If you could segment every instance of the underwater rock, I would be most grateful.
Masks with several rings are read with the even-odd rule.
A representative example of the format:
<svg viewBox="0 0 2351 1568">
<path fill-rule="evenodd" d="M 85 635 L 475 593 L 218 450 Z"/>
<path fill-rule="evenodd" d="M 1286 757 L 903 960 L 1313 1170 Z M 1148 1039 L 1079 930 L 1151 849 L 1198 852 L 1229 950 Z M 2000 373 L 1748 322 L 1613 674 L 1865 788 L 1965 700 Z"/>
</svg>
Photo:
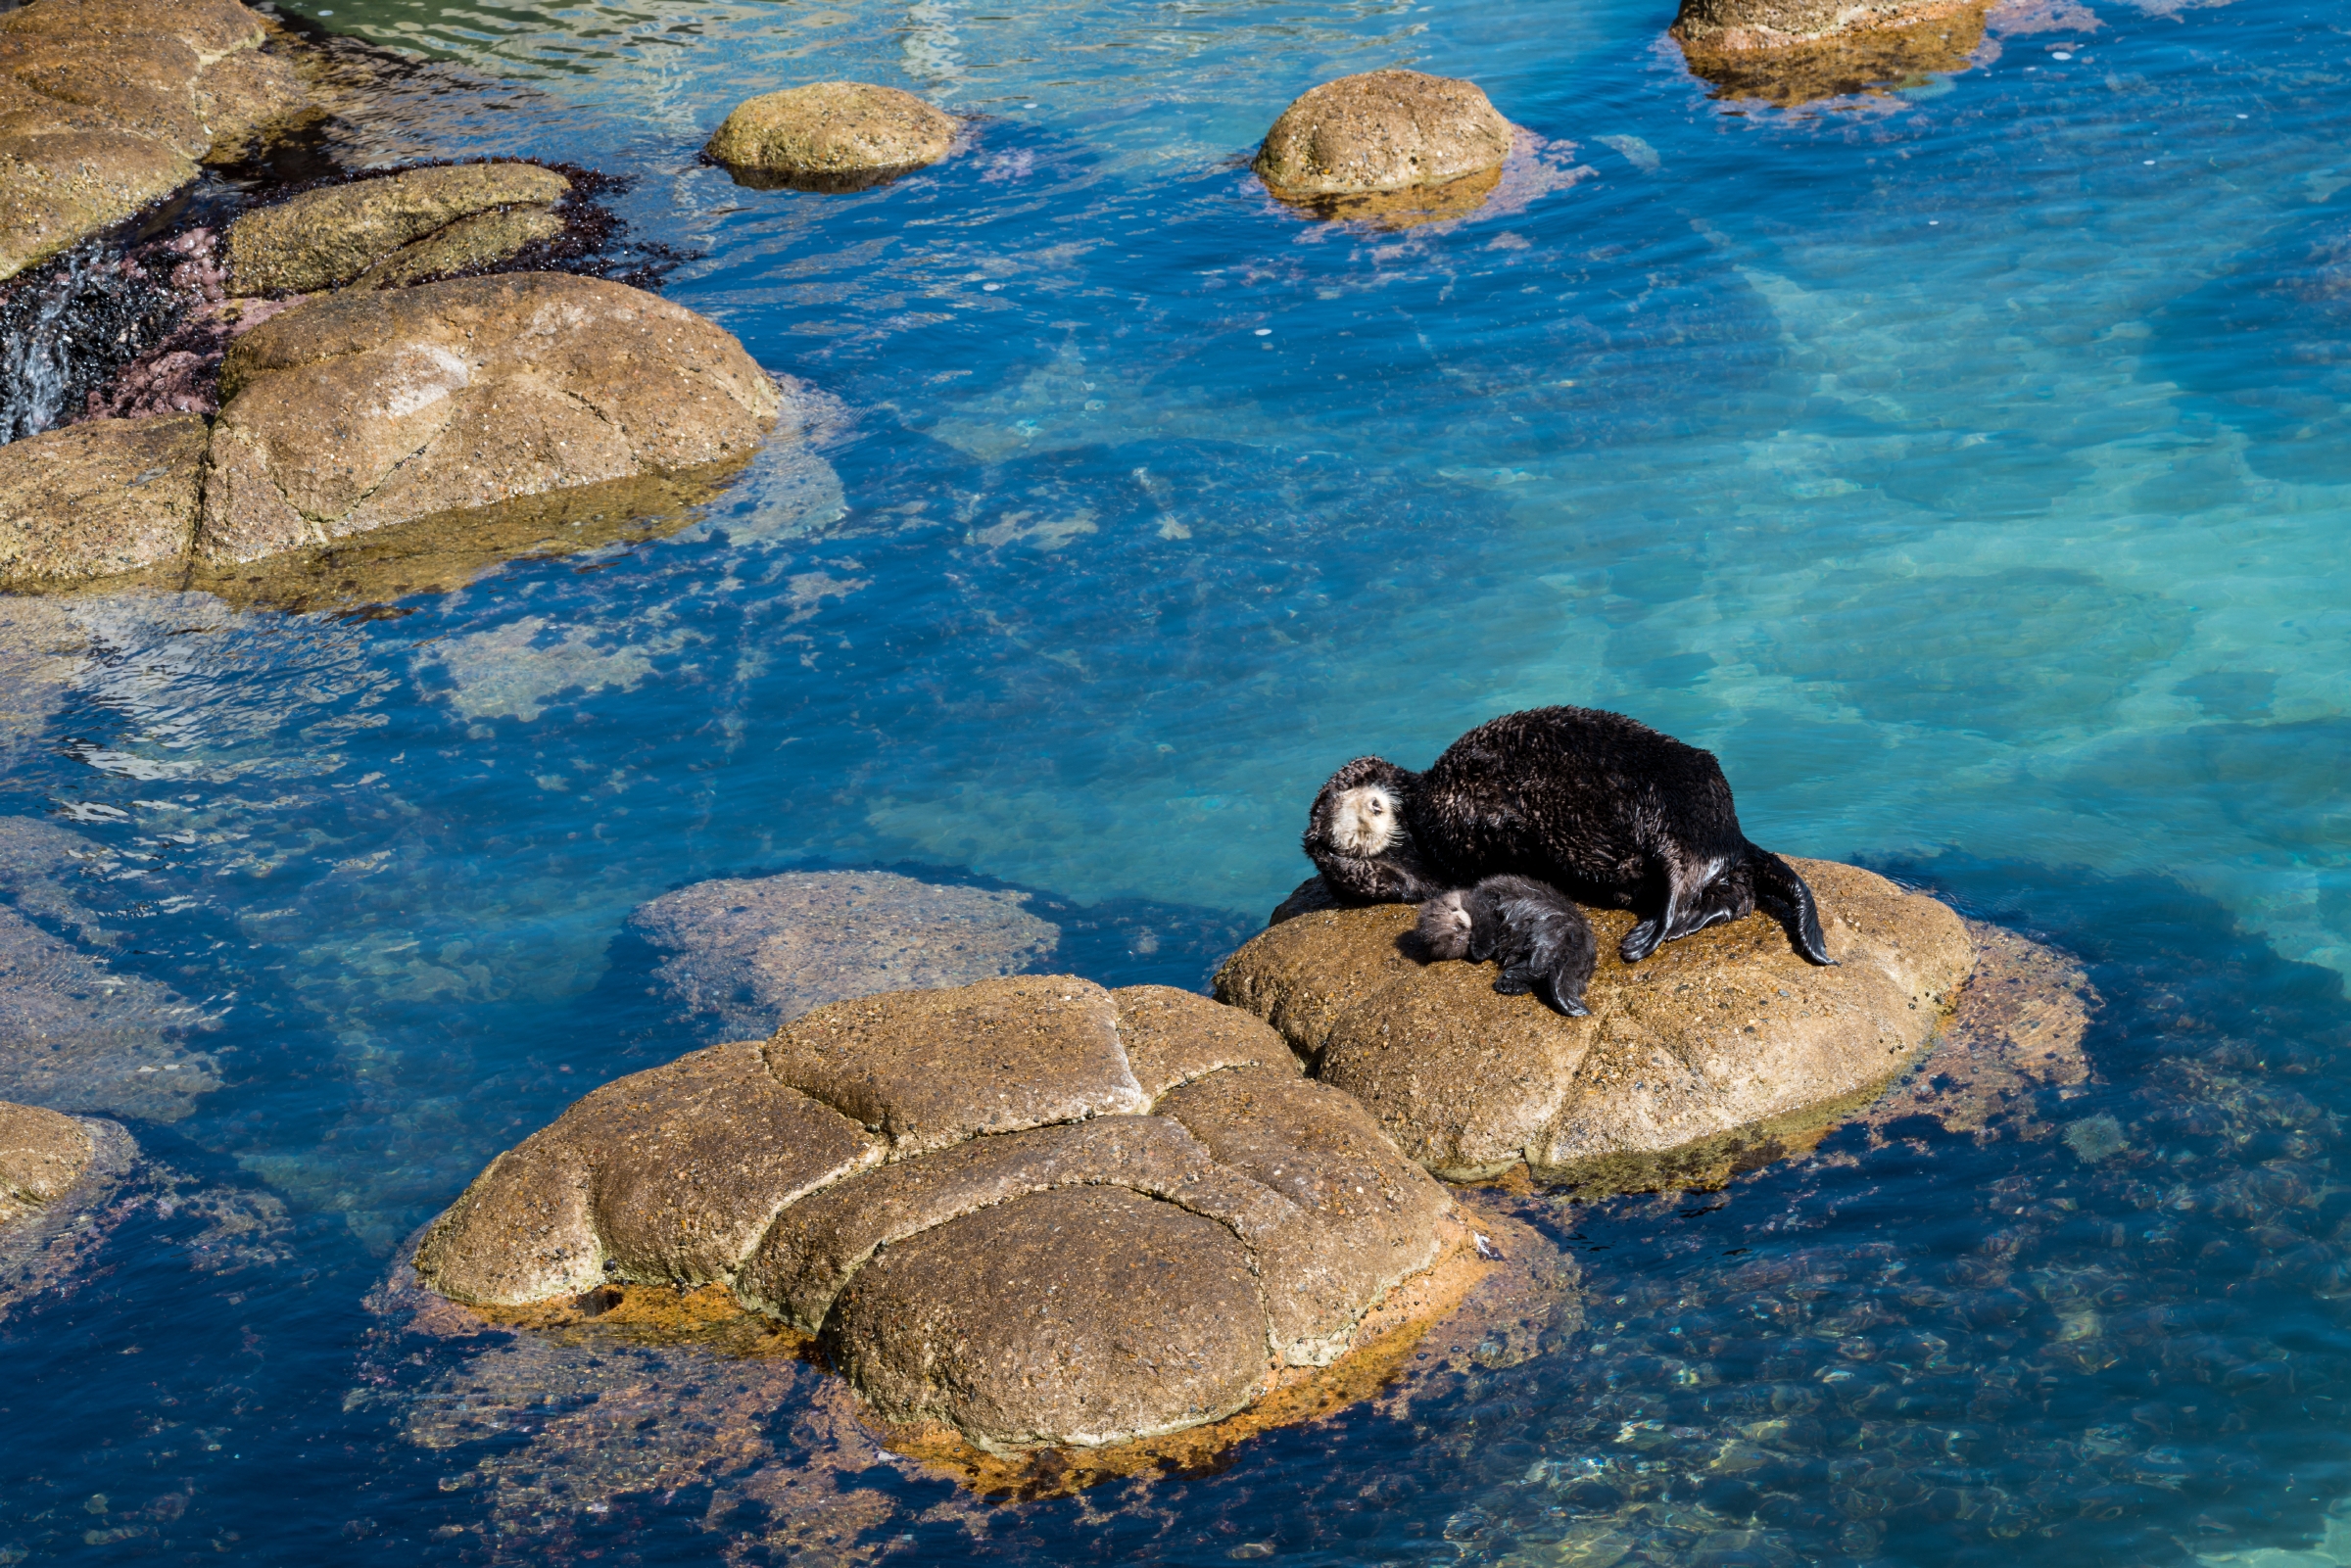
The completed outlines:
<svg viewBox="0 0 2351 1568">
<path fill-rule="evenodd" d="M 216 1019 L 159 982 L 115 973 L 106 962 L 26 918 L 68 927 L 89 946 L 113 947 L 120 942 L 74 895 L 66 881 L 85 860 L 104 862 L 104 850 L 75 834 L 38 819 L 0 816 L 0 1096 L 61 1111 L 120 1113 L 167 1122 L 187 1116 L 196 1097 L 219 1086 L 212 1058 L 186 1049 L 185 1036 L 215 1026 Z"/>
<path fill-rule="evenodd" d="M 1284 1368 L 1328 1366 L 1356 1345 L 1367 1312 L 1449 1256 L 1450 1200 L 1346 1094 L 1304 1079 L 1288 1047 L 1263 1023 L 1193 994 L 1152 985 L 1110 991 L 1073 976 L 1023 976 L 833 1003 L 783 1026 L 768 1042 L 717 1046 L 600 1088 L 490 1166 L 429 1230 L 413 1255 L 418 1277 L 448 1298 L 480 1307 L 569 1309 L 611 1282 L 692 1289 L 722 1280 L 740 1307 L 819 1338 L 877 1419 L 997 1450 L 1128 1443 L 1227 1418 L 1282 1384 Z"/>
<path fill-rule="evenodd" d="M 705 146 L 706 157 L 726 167 L 740 185 L 840 192 L 864 188 L 946 157 L 957 129 L 955 119 L 918 97 L 896 89 L 850 81 L 826 81 L 754 97 L 736 107 Z"/>
<path fill-rule="evenodd" d="M 82 1176 L 96 1152 L 91 1136 L 78 1119 L 51 1111 L 0 1101 L 0 1224 L 19 1218 L 61 1197 Z"/>
<path fill-rule="evenodd" d="M 726 331 L 696 313 L 621 284 L 567 274 L 522 273 L 378 291 L 342 291 L 283 312 L 239 339 L 226 359 L 195 548 L 215 561 L 242 561 L 431 516 L 589 485 L 741 466 L 782 411 L 778 386 Z"/>
<path fill-rule="evenodd" d="M 243 214 L 228 228 L 227 243 L 231 288 L 242 295 L 303 294 L 353 283 L 386 288 L 499 261 L 562 229 L 551 208 L 572 189 L 567 178 L 550 169 L 526 163 L 487 163 L 421 168 L 316 189 Z"/>
<path fill-rule="evenodd" d="M 1681 46 L 1691 72 L 1717 87 L 1719 96 L 1757 99 L 1784 106 L 1920 80 L 1932 73 L 1965 70 L 1983 41 L 1991 0 L 1683 0 L 1671 34 Z"/>
<path fill-rule="evenodd" d="M 1525 1165 L 1534 1179 L 1595 1193 L 1707 1185 L 1776 1156 L 1876 1095 L 1933 1036 L 1975 961 L 1965 927 L 1947 907 L 1856 868 L 1819 861 L 1795 862 L 1817 895 L 1834 968 L 1807 965 L 1775 922 L 1758 915 L 1668 944 L 1635 967 L 1622 964 L 1614 945 L 1635 919 L 1628 911 L 1591 909 L 1602 960 L 1586 995 L 1591 1017 L 1564 1019 L 1531 996 L 1504 997 L 1492 991 L 1493 966 L 1457 962 L 1420 965 L 1408 948 L 1417 912 L 1407 904 L 1304 913 L 1272 927 L 1234 955 L 1217 974 L 1218 997 L 1268 1019 L 1316 1069 L 1318 1077 L 1359 1098 L 1410 1158 L 1448 1179 L 1480 1180 Z"/>
<path fill-rule="evenodd" d="M 0 595 L 0 774 L 11 773 L 45 735 L 49 718 L 65 704 L 74 677 L 85 661 L 89 641 L 86 631 L 55 603 L 46 600 Z"/>
<path fill-rule="evenodd" d="M 306 92 L 289 63 L 260 51 L 269 36 L 264 19 L 232 0 L 43 0 L 0 16 L 0 280 L 57 254 L 196 178 L 198 162 L 236 157 L 259 126 L 304 105 Z"/>
<path fill-rule="evenodd" d="M 1513 130 L 1474 83 L 1403 70 L 1383 70 L 1335 79 L 1311 89 L 1288 106 L 1269 132 L 1252 166 L 1274 197 L 1336 216 L 1379 215 L 1386 205 L 1371 198 L 1405 196 L 1407 203 L 1444 209 L 1444 216 L 1474 209 L 1497 182 L 1513 144 Z"/>
<path fill-rule="evenodd" d="M 184 558 L 195 526 L 208 426 L 200 415 L 171 415 L 136 420 L 96 419 L 0 445 L 0 588 L 37 581 L 60 583 L 115 575 Z"/>
<path fill-rule="evenodd" d="M 665 955 L 656 973 L 683 1004 L 695 1012 L 715 1014 L 731 1031 L 758 1035 L 824 1003 L 888 991 L 945 987 L 1016 974 L 1046 959 L 1059 942 L 1059 928 L 1027 911 L 1027 893 L 934 884 L 887 872 L 820 872 L 703 881 L 651 900 L 632 914 L 629 926 Z"/>
</svg>

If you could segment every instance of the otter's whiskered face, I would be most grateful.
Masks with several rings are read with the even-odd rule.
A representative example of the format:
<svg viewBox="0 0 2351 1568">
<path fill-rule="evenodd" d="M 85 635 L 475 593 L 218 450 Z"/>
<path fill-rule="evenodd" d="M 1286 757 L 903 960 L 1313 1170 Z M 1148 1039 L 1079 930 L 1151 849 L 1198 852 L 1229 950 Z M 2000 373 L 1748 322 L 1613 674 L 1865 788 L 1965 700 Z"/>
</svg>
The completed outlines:
<svg viewBox="0 0 2351 1568">
<path fill-rule="evenodd" d="M 1463 890 L 1452 890 L 1425 901 L 1419 906 L 1416 932 L 1431 961 L 1460 960 L 1467 957 L 1470 949 L 1474 921 Z"/>
<path fill-rule="evenodd" d="M 1329 824 L 1331 841 L 1336 848 L 1349 855 L 1367 858 L 1379 856 L 1400 836 L 1403 826 L 1401 802 L 1393 792 L 1381 785 L 1363 785 L 1341 791 L 1333 800 Z"/>
</svg>

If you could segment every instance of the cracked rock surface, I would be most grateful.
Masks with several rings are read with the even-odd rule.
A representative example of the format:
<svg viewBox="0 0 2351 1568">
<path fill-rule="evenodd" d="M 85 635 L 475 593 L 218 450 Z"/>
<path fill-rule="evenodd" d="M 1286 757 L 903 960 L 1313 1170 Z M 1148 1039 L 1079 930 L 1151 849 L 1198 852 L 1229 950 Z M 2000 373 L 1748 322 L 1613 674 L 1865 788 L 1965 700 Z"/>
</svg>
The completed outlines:
<svg viewBox="0 0 2351 1568">
<path fill-rule="evenodd" d="M 227 238 L 232 291 L 242 295 L 300 294 L 356 283 L 365 287 L 399 286 L 422 277 L 500 261 L 533 240 L 552 238 L 563 226 L 551 208 L 571 189 L 568 179 L 549 168 L 521 163 L 491 163 L 414 169 L 310 190 L 281 203 L 246 213 L 230 226 Z"/>
<path fill-rule="evenodd" d="M 309 95 L 289 62 L 263 49 L 271 37 L 263 17 L 232 0 L 42 0 L 0 15 L 0 280 L 66 250 L 84 237 L 120 221 L 197 177 L 200 162 L 234 160 L 258 128 L 306 105 Z"/>
<path fill-rule="evenodd" d="M 1438 1260 L 1451 1201 L 1347 1095 L 1306 1079 L 1281 1036 L 1253 1018 L 1187 992 L 1042 975 L 860 998 L 817 1008 L 762 1041 L 717 1046 L 598 1089 L 489 1167 L 427 1232 L 414 1257 L 421 1281 L 457 1302 L 499 1307 L 564 1302 L 609 1282 L 727 1285 L 740 1305 L 814 1335 L 874 1414 L 888 1422 L 942 1425 L 986 1449 L 1118 1444 L 1218 1421 L 1251 1403 L 1288 1367 L 1325 1366 L 1347 1351 L 1367 1311 Z"/>
<path fill-rule="evenodd" d="M 623 284 L 565 274 L 524 272 L 383 291 L 341 291 L 284 312 L 239 339 L 224 363 L 196 549 L 211 558 L 242 561 L 433 515 L 656 471 L 670 473 L 744 462 L 783 407 L 779 390 L 731 335 L 698 314 Z"/>
<path fill-rule="evenodd" d="M 1975 942 L 1952 910 L 1861 869 L 1821 861 L 1793 861 L 1816 893 L 1834 968 L 1806 964 L 1777 924 L 1758 915 L 1665 945 L 1637 966 L 1623 965 L 1615 946 L 1635 918 L 1627 911 L 1589 910 L 1602 959 L 1587 993 L 1590 1018 L 1564 1019 L 1533 997 L 1494 994 L 1495 965 L 1417 961 L 1413 905 L 1319 908 L 1311 886 L 1291 896 L 1273 926 L 1230 958 L 1216 978 L 1220 998 L 1270 1021 L 1325 1081 L 1357 1097 L 1406 1154 L 1441 1177 L 1483 1180 L 1523 1166 L 1534 1179 L 1595 1193 L 1707 1185 L 1808 1142 L 1902 1073 L 1944 1024 L 1976 961 Z"/>
</svg>

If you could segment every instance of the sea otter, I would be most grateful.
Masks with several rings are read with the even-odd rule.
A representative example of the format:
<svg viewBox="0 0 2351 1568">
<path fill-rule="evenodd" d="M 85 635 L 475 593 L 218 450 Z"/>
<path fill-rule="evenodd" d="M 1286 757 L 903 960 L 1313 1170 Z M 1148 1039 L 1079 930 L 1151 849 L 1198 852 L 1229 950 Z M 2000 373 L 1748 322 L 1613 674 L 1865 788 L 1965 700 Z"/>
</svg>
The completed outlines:
<svg viewBox="0 0 2351 1568">
<path fill-rule="evenodd" d="M 1552 887 L 1530 878 L 1507 875 L 1486 878 L 1472 887 L 1448 891 L 1421 903 L 1416 930 L 1425 953 L 1433 960 L 1496 961 L 1503 967 L 1493 989 L 1504 995 L 1536 994 L 1556 1010 L 1571 1018 L 1588 1015 L 1582 996 L 1598 963 L 1596 937 L 1581 909 Z"/>
<path fill-rule="evenodd" d="M 1811 891 L 1791 866 L 1744 837 L 1728 784 L 1715 758 L 1620 714 L 1562 706 L 1506 715 L 1462 736 L 1423 773 L 1415 774 L 1376 757 L 1357 758 L 1335 773 L 1317 798 L 1302 845 L 1336 893 L 1364 901 L 1419 901 L 1494 874 L 1536 877 L 1585 903 L 1632 909 L 1643 917 L 1619 944 L 1627 964 L 1645 958 L 1661 943 L 1760 909 L 1785 926 L 1797 950 L 1814 964 L 1831 964 Z"/>
</svg>

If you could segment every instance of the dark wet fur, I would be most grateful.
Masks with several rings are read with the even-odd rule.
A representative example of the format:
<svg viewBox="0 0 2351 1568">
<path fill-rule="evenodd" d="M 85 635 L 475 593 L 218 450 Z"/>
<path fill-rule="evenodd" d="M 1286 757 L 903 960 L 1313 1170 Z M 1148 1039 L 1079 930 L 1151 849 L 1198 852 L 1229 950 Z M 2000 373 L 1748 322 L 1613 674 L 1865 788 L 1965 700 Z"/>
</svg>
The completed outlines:
<svg viewBox="0 0 2351 1568">
<path fill-rule="evenodd" d="M 1410 861 L 1391 868 L 1342 857 L 1339 871 L 1318 858 L 1326 879 L 1342 893 L 1367 899 L 1382 880 L 1465 886 L 1489 876 L 1513 873 L 1539 879 L 1586 903 L 1630 909 L 1643 917 L 1619 945 L 1626 963 L 1644 959 L 1661 943 L 1761 910 L 1784 926 L 1799 953 L 1815 964 L 1830 964 L 1812 893 L 1791 866 L 1745 837 L 1717 759 L 1616 713 L 1561 706 L 1506 715 L 1461 736 L 1426 772 L 1415 775 L 1375 757 L 1355 759 L 1325 788 L 1318 812 L 1346 780 L 1384 783 L 1406 801 Z"/>
<path fill-rule="evenodd" d="M 1422 947 L 1432 959 L 1501 963 L 1502 972 L 1493 988 L 1504 995 L 1535 994 L 1563 1016 L 1587 1016 L 1583 995 L 1597 966 L 1597 940 L 1581 908 L 1549 885 L 1524 876 L 1503 875 L 1485 879 L 1472 887 L 1446 892 L 1422 903 L 1417 930 Z"/>
<path fill-rule="evenodd" d="M 1309 826 L 1302 838 L 1302 848 L 1339 898 L 1356 903 L 1416 902 L 1441 892 L 1444 884 L 1426 874 L 1410 830 L 1411 787 L 1415 776 L 1377 757 L 1364 757 L 1347 763 L 1325 784 L 1311 809 Z M 1387 786 L 1408 812 L 1396 827 L 1399 836 L 1377 857 L 1367 858 L 1344 853 L 1332 838 L 1332 817 L 1338 795 L 1367 784 Z"/>
</svg>

